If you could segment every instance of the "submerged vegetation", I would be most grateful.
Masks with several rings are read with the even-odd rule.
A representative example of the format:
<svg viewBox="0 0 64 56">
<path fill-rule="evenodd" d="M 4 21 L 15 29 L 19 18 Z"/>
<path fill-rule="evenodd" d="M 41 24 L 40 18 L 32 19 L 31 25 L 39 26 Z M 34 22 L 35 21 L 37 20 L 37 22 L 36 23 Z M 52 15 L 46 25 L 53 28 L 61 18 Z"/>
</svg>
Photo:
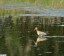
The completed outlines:
<svg viewBox="0 0 64 56">
<path fill-rule="evenodd" d="M 58 56 L 64 55 L 64 49 L 63 51 L 64 47 L 64 42 L 62 42 L 64 39 L 64 38 L 59 37 L 61 38 L 51 38 L 53 37 L 49 38 L 48 39 L 48 40 L 44 42 L 40 42 L 37 48 L 35 48 L 32 40 L 33 39 L 35 38 L 35 35 L 32 34 L 34 33 L 32 33 L 34 29 L 34 27 L 38 26 L 41 27 L 44 32 L 48 31 L 50 33 L 47 35 L 55 36 L 53 35 L 60 36 L 64 36 L 64 30 L 63 32 L 64 28 L 64 27 L 56 26 L 55 25 L 56 23 L 60 23 L 60 25 L 62 21 L 63 23 L 64 21 L 63 17 L 42 17 L 44 16 L 40 17 L 37 17 L 33 16 L 35 17 L 30 16 L 32 17 L 26 16 L 25 18 L 25 16 L 13 18 L 14 17 L 10 16 L 5 18 L 0 18 L 0 52 L 1 54 L 4 53 L 8 55 L 9 56 L 37 56 L 38 55 L 39 56 L 41 53 L 41 55 L 50 56 L 56 56 L 60 55 Z M 51 53 L 46 53 L 49 52 Z M 59 33 L 60 32 L 62 33 Z"/>
</svg>

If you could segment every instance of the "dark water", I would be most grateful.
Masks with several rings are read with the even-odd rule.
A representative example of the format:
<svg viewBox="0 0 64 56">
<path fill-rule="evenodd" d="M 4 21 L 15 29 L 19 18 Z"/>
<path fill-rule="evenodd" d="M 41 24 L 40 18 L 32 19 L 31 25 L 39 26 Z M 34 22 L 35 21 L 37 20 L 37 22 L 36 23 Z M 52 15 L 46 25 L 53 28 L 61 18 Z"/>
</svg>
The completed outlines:
<svg viewBox="0 0 64 56">
<path fill-rule="evenodd" d="M 0 18 L 0 54 L 7 54 L 9 56 L 64 56 L 64 37 L 60 37 L 63 36 L 64 36 L 64 27 L 63 26 L 59 26 L 63 24 L 64 24 L 64 18 L 62 17 L 49 17 L 39 16 L 41 17 L 33 16 L 35 17 L 31 16 L 32 17 L 29 16 L 13 18 L 14 17 L 10 16 L 6 18 Z M 34 27 L 36 27 L 36 26 L 40 27 L 42 31 L 43 29 L 44 32 L 48 32 L 47 36 L 51 36 L 51 37 L 47 37 L 47 40 L 42 42 L 39 42 L 37 47 L 34 47 L 34 43 L 33 40 L 37 38 L 37 34 L 36 36 L 34 32 Z M 52 37 L 53 36 L 59 36 L 57 37 Z"/>
</svg>

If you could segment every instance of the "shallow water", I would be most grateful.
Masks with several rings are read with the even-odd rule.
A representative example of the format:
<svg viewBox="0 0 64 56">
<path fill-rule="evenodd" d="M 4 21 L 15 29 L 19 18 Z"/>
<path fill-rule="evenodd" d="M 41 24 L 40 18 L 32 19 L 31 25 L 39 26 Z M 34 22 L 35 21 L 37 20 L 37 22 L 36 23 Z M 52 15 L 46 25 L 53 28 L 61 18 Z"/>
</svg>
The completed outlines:
<svg viewBox="0 0 64 56">
<path fill-rule="evenodd" d="M 64 22 L 63 18 L 64 18 L 64 17 L 44 17 L 42 16 L 43 17 L 39 16 L 41 17 L 33 16 L 34 17 L 30 16 L 32 17 L 28 16 L 23 16 L 15 18 L 15 19 L 14 21 L 12 16 L 9 16 L 9 17 L 2 19 L 4 20 L 0 19 L 0 51 L 1 49 L 0 53 L 3 54 L 7 54 L 9 56 L 63 56 L 64 54 L 64 49 L 63 51 L 64 47 L 64 36 L 63 38 L 64 34 L 64 27 L 62 26 L 58 26 L 60 25 L 64 24 L 60 22 Z M 38 37 L 34 31 L 34 27 L 37 27 L 35 26 L 41 27 L 41 31 L 42 29 L 43 31 L 48 33 L 47 36 L 49 37 L 44 36 L 48 39 L 46 41 L 40 42 L 39 42 L 37 47 L 34 46 L 34 44 L 33 40 L 37 38 Z"/>
</svg>

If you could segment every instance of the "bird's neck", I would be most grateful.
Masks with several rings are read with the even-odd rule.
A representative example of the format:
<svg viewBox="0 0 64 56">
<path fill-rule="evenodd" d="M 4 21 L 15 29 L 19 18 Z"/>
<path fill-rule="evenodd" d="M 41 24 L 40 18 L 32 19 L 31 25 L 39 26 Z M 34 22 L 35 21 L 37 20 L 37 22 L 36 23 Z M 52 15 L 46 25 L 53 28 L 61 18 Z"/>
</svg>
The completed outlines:
<svg viewBox="0 0 64 56">
<path fill-rule="evenodd" d="M 38 30 L 36 31 L 39 36 L 39 32 L 41 31 Z"/>
<path fill-rule="evenodd" d="M 36 30 L 37 33 L 39 30 Z"/>
<path fill-rule="evenodd" d="M 35 31 L 39 32 L 41 31 L 37 30 Z"/>
</svg>

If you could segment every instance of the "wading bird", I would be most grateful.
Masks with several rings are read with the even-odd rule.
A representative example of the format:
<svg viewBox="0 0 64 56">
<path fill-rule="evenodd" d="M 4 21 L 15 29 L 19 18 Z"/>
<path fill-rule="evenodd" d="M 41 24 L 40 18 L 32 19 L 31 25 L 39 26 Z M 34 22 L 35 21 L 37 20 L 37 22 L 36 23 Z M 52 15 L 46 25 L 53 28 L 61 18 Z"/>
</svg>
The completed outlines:
<svg viewBox="0 0 64 56">
<path fill-rule="evenodd" d="M 36 42 L 35 41 L 35 46 L 37 46 L 38 42 L 45 41 L 48 39 L 43 36 L 47 35 L 47 33 L 43 32 L 38 29 L 38 27 L 34 27 L 36 28 L 34 29 L 36 32 L 38 36 Z"/>
</svg>

